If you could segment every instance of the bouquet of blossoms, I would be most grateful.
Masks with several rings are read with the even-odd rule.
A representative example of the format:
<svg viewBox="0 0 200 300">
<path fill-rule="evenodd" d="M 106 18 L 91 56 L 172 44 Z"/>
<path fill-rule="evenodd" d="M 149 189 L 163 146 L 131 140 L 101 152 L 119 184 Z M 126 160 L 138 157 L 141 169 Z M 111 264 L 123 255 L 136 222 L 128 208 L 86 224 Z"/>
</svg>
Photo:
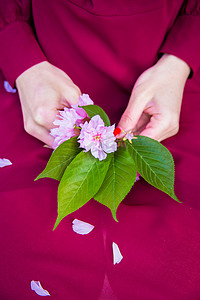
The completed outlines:
<svg viewBox="0 0 200 300">
<path fill-rule="evenodd" d="M 110 209 L 115 220 L 117 221 L 116 214 L 117 209 L 120 203 L 125 197 L 135 183 L 138 173 L 150 184 L 167 194 L 177 201 L 174 191 L 174 164 L 172 156 L 168 150 L 161 144 L 155 140 L 144 136 L 134 136 L 132 132 L 123 132 L 123 138 L 117 138 L 121 132 L 121 129 L 110 124 L 110 120 L 104 111 L 98 106 L 93 104 L 93 102 L 87 94 L 80 95 L 78 105 L 73 105 L 69 108 L 65 108 L 54 122 L 57 127 L 51 130 L 51 135 L 55 137 L 53 148 L 55 149 L 50 158 L 45 169 L 36 179 L 47 177 L 60 181 L 58 189 L 58 216 L 54 228 L 54 230 L 64 217 L 80 208 L 92 198 L 106 206 Z"/>
</svg>

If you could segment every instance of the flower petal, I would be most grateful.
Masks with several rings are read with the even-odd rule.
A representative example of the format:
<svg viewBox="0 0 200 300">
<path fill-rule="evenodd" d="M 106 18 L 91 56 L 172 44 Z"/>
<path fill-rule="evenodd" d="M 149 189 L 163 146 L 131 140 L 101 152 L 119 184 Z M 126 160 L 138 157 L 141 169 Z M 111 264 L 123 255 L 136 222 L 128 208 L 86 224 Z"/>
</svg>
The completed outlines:
<svg viewBox="0 0 200 300">
<path fill-rule="evenodd" d="M 4 81 L 4 86 L 5 90 L 9 93 L 16 93 L 16 89 L 13 89 L 8 82 L 9 81 Z"/>
<path fill-rule="evenodd" d="M 110 153 L 116 151 L 117 149 L 117 144 L 115 141 L 116 139 L 113 133 L 115 125 L 109 126 L 104 126 L 104 122 L 103 121 L 99 115 L 94 115 L 89 122 L 86 121 L 85 123 L 80 125 L 81 126 L 81 130 L 80 134 L 78 138 L 78 142 L 80 143 L 80 147 L 86 150 L 87 151 L 91 150 L 91 154 L 96 158 L 97 158 L 101 161 L 107 157 L 106 153 Z"/>
<path fill-rule="evenodd" d="M 0 159 L 0 168 L 7 166 L 12 165 L 11 161 L 7 159 L 3 158 L 4 159 Z"/>
<path fill-rule="evenodd" d="M 77 234 L 86 235 L 84 234 L 89 234 L 94 228 L 94 226 L 88 223 L 81 221 L 77 219 L 74 219 L 72 223 L 73 225 L 72 224 L 73 231 L 77 233 Z"/>
<path fill-rule="evenodd" d="M 32 280 L 31 283 L 31 290 L 35 291 L 37 295 L 38 294 L 40 296 L 50 296 L 49 292 L 48 291 L 43 289 L 41 285 L 40 281 L 36 281 Z"/>
<path fill-rule="evenodd" d="M 86 94 L 82 93 L 84 94 L 80 95 L 78 104 L 79 106 L 92 105 L 94 104 L 93 100 L 90 98 L 88 94 Z"/>
<path fill-rule="evenodd" d="M 112 244 L 113 252 L 113 264 L 115 265 L 116 263 L 119 264 L 123 258 L 122 254 L 121 253 L 117 244 L 113 242 Z"/>
<path fill-rule="evenodd" d="M 137 174 L 135 182 L 139 181 L 140 179 L 140 175 L 137 171 Z"/>
</svg>

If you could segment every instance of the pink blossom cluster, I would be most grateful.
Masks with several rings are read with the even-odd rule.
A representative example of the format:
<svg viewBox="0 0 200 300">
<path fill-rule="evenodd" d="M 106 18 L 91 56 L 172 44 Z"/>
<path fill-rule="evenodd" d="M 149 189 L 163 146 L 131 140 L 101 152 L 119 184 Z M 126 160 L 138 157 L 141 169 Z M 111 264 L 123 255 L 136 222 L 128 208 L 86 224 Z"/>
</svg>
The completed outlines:
<svg viewBox="0 0 200 300">
<path fill-rule="evenodd" d="M 105 126 L 103 121 L 98 114 L 92 117 L 90 121 L 87 121 L 88 116 L 85 110 L 79 106 L 91 105 L 95 104 L 93 102 L 87 94 L 81 95 L 77 104 L 70 107 L 71 108 L 66 107 L 61 111 L 59 117 L 52 123 L 58 127 L 51 129 L 50 134 L 55 138 L 54 141 L 53 148 L 56 149 L 60 144 L 74 136 L 78 136 L 78 142 L 80 143 L 80 147 L 84 149 L 83 151 L 86 152 L 90 150 L 92 155 L 100 160 L 100 161 L 106 158 L 108 153 L 116 151 L 117 147 L 116 138 L 114 134 L 115 125 L 109 126 Z"/>
<path fill-rule="evenodd" d="M 51 128 L 50 134 L 55 138 L 54 140 L 53 149 L 56 149 L 60 144 L 69 139 L 72 137 L 77 135 L 77 131 L 76 128 L 82 123 L 84 119 L 88 117 L 87 114 L 84 109 L 79 106 L 91 105 L 95 104 L 94 103 L 87 94 L 82 94 L 79 99 L 78 103 L 76 105 L 72 105 L 70 108 L 66 107 L 65 107 L 63 111 L 60 111 L 60 115 L 58 115 L 58 119 L 57 119 L 52 123 L 57 126 L 59 126 L 52 129 Z"/>
<path fill-rule="evenodd" d="M 96 158 L 97 158 L 101 161 L 107 157 L 107 153 L 116 152 L 117 148 L 116 138 L 113 132 L 115 128 L 115 125 L 110 126 L 106 127 L 104 124 L 103 120 L 101 119 L 99 115 L 94 115 L 89 122 L 86 121 L 85 123 L 80 125 L 82 129 L 78 138 L 79 139 L 80 147 L 85 149 L 84 152 L 86 152 L 90 150 L 92 155 Z"/>
</svg>

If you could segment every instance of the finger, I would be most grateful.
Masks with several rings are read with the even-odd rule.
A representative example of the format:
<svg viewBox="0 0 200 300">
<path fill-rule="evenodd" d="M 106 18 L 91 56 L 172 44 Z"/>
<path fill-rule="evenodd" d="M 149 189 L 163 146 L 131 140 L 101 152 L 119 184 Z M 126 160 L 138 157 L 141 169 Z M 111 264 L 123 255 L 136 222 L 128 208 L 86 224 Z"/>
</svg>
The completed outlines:
<svg viewBox="0 0 200 300">
<path fill-rule="evenodd" d="M 118 127 L 122 128 L 124 131 L 128 131 L 132 129 L 134 130 L 132 131 L 136 130 L 138 122 L 141 117 L 144 110 L 145 109 L 146 101 L 142 99 L 142 96 L 139 100 L 139 98 L 130 99 L 130 100 L 126 109 L 121 117 L 121 118 L 118 124 Z"/>
<path fill-rule="evenodd" d="M 29 124 L 29 127 L 25 129 L 25 131 L 34 137 L 38 139 L 44 143 L 45 144 L 52 148 L 54 140 L 54 138 L 49 134 L 49 130 L 48 130 L 45 128 L 36 124 L 33 124 L 31 127 Z"/>
<path fill-rule="evenodd" d="M 143 131 L 146 127 L 149 122 L 150 122 L 151 116 L 149 114 L 143 113 L 142 114 L 139 120 L 138 119 L 138 123 L 137 123 L 133 133 L 135 134 L 133 135 L 139 135 L 141 131 Z"/>
<path fill-rule="evenodd" d="M 140 135 L 146 136 L 150 138 L 154 139 L 158 141 L 161 141 L 166 138 L 169 133 L 169 131 L 168 120 L 162 118 L 162 116 L 156 114 L 151 117 L 150 121 L 147 125 L 145 129 L 140 132 Z"/>
<path fill-rule="evenodd" d="M 63 90 L 62 97 L 62 103 L 66 105 L 67 103 L 67 106 L 74 105 L 78 103 L 80 95 L 81 95 L 81 91 L 80 90 L 77 86 L 73 84 L 73 85 L 69 87 L 69 86 Z"/>
<path fill-rule="evenodd" d="M 64 107 L 64 105 L 60 105 L 59 108 L 60 109 L 53 108 L 49 108 L 42 106 L 38 108 L 33 117 L 34 122 L 39 126 L 41 127 L 45 127 L 48 130 L 55 127 L 56 126 L 52 123 L 58 118 L 59 114 L 59 110 L 62 110 Z"/>
</svg>

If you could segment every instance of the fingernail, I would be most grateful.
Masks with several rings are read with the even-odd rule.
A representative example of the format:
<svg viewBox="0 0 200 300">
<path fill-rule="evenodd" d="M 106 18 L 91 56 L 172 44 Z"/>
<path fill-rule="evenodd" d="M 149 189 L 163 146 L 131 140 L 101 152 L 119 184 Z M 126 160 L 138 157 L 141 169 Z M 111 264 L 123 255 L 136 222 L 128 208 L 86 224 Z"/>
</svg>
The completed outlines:
<svg viewBox="0 0 200 300">
<path fill-rule="evenodd" d="M 115 136 L 119 135 L 122 131 L 120 127 L 116 127 L 113 132 L 113 133 Z"/>
</svg>

